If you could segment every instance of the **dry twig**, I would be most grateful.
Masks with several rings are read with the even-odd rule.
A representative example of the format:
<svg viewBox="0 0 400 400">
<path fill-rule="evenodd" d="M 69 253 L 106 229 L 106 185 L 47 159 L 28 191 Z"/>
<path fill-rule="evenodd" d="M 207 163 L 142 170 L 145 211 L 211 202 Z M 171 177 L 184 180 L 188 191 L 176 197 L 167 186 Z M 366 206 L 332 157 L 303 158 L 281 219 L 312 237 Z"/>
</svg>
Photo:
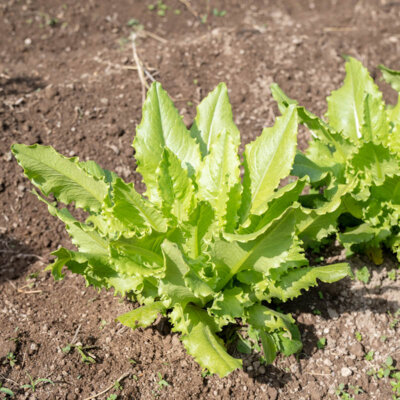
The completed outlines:
<svg viewBox="0 0 400 400">
<path fill-rule="evenodd" d="M 4 249 L 0 249 L 0 253 L 12 254 L 16 257 L 25 258 L 36 258 L 40 260 L 40 261 L 44 261 L 46 260 L 42 257 L 38 255 L 31 253 L 20 253 L 12 250 Z"/>
<path fill-rule="evenodd" d="M 30 284 L 27 284 L 19 288 L 17 288 L 17 290 L 19 293 L 28 294 L 34 294 L 41 293 L 44 291 L 40 290 L 30 290 L 24 291 L 23 289 L 27 287 L 29 287 Z"/>
<path fill-rule="evenodd" d="M 138 35 L 146 37 L 147 36 L 152 38 L 164 44 L 166 44 L 168 41 L 165 39 L 154 33 L 143 29 L 143 30 L 138 31 Z"/>
<path fill-rule="evenodd" d="M 142 65 L 137 53 L 135 40 L 136 40 L 137 35 L 134 33 L 132 33 L 131 36 L 132 45 L 133 57 L 137 67 L 139 79 L 141 83 L 142 87 L 142 103 L 144 103 L 146 94 L 146 89 L 148 89 L 148 86 L 144 76 Z"/>
<path fill-rule="evenodd" d="M 179 0 L 180 2 L 186 6 L 190 13 L 192 13 L 193 16 L 197 18 L 199 17 L 197 12 L 194 9 L 191 4 L 188 0 Z"/>
<path fill-rule="evenodd" d="M 15 381 L 4 376 L 5 375 L 0 374 L 0 377 L 5 380 L 14 384 L 19 387 L 20 385 Z"/>
<path fill-rule="evenodd" d="M 357 29 L 356 27 L 324 27 L 324 32 L 349 32 L 353 31 Z"/>
<path fill-rule="evenodd" d="M 105 393 L 112 389 L 114 387 L 116 382 L 119 382 L 126 378 L 130 373 L 128 372 L 122 375 L 108 387 L 104 390 L 103 391 L 89 397 L 84 400 L 90 400 L 100 396 Z"/>
<path fill-rule="evenodd" d="M 70 344 L 73 345 L 75 342 L 77 338 L 77 336 L 80 330 L 81 326 L 81 324 L 79 324 L 79 325 Z"/>
</svg>

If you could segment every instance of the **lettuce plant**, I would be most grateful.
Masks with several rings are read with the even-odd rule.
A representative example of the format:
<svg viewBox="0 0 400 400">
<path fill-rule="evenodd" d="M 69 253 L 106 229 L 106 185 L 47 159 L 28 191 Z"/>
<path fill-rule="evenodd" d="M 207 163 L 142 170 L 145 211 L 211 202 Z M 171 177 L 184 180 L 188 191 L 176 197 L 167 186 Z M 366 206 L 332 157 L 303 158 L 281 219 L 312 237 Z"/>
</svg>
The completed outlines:
<svg viewBox="0 0 400 400">
<path fill-rule="evenodd" d="M 346 63 L 346 75 L 343 86 L 339 90 L 333 91 L 327 100 L 326 122 L 297 104 L 297 102 L 287 97 L 277 85 L 272 85 L 272 92 L 282 112 L 296 105 L 300 122 L 306 125 L 311 131 L 313 138 L 305 154 L 300 152 L 296 155 L 292 173 L 300 177 L 308 176 L 313 187 L 309 194 L 301 197 L 301 202 L 304 207 L 299 214 L 299 236 L 307 245 L 315 245 L 329 235 L 337 232 L 337 237 L 350 253 L 354 251 L 366 252 L 378 264 L 382 262 L 382 244 L 393 249 L 400 261 L 400 236 L 399 232 L 400 196 L 400 101 L 393 107 L 384 103 L 381 93 L 367 70 L 359 61 L 349 57 Z M 381 66 L 384 79 L 392 85 L 395 90 L 400 91 L 400 73 Z"/>
<path fill-rule="evenodd" d="M 159 83 L 153 83 L 143 106 L 143 117 L 133 142 L 138 168 L 147 189 L 143 197 L 136 191 L 132 183 L 126 183 L 114 173 L 104 169 L 92 161 L 82 162 L 75 158 L 66 158 L 47 146 L 15 144 L 11 150 L 27 176 L 45 196 L 54 195 L 55 203 L 36 193 L 37 197 L 46 203 L 51 214 L 61 219 L 78 250 L 60 248 L 52 253 L 57 258 L 49 267 L 57 280 L 63 277 L 63 267 L 84 276 L 88 284 L 100 288 L 114 288 L 115 292 L 136 299 L 142 306 L 118 317 L 119 321 L 132 328 L 146 327 L 152 324 L 160 313 L 169 318 L 175 332 L 180 332 L 183 345 L 202 367 L 223 377 L 241 365 L 241 360 L 228 355 L 223 340 L 223 328 L 233 324 L 241 324 L 251 337 L 261 341 L 266 362 L 272 362 L 278 351 L 288 355 L 301 349 L 300 333 L 290 314 L 283 314 L 267 305 L 275 299 L 285 301 L 297 296 L 320 280 L 330 283 L 342 278 L 349 273 L 348 264 L 310 267 L 303 253 L 296 226 L 297 200 L 307 181 L 302 179 L 278 189 L 280 182 L 291 170 L 296 150 L 298 117 L 295 105 L 288 106 L 273 127 L 264 129 L 260 136 L 245 147 L 242 164 L 238 152 L 240 134 L 233 121 L 226 86 L 222 83 L 202 101 L 190 131 L 186 128 L 172 102 Z M 88 213 L 86 221 L 77 220 L 61 203 L 72 204 Z"/>
</svg>

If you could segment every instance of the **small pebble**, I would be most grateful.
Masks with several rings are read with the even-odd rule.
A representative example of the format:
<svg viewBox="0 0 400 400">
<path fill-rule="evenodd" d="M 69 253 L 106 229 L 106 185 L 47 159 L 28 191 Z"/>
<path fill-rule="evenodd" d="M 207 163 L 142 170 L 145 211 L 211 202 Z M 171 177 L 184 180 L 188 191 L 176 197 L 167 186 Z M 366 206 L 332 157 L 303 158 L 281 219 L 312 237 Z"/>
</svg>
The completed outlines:
<svg viewBox="0 0 400 400">
<path fill-rule="evenodd" d="M 365 352 L 364 353 L 364 349 L 361 343 L 357 342 L 350 346 L 350 353 L 358 357 L 363 357 Z"/>
<path fill-rule="evenodd" d="M 324 365 L 325 365 L 329 367 L 331 367 L 333 364 L 331 360 L 330 359 L 326 359 L 323 361 Z"/>
<path fill-rule="evenodd" d="M 52 99 L 58 95 L 59 93 L 57 89 L 51 85 L 50 85 L 46 87 L 44 91 L 46 98 L 51 100 Z"/>
<path fill-rule="evenodd" d="M 329 306 L 327 310 L 330 317 L 331 318 L 333 319 L 338 317 L 339 316 L 336 310 L 335 310 L 331 308 Z"/>
<path fill-rule="evenodd" d="M 348 368 L 347 367 L 343 367 L 341 370 L 341 376 L 344 377 L 348 377 L 352 375 L 352 371 Z"/>
</svg>

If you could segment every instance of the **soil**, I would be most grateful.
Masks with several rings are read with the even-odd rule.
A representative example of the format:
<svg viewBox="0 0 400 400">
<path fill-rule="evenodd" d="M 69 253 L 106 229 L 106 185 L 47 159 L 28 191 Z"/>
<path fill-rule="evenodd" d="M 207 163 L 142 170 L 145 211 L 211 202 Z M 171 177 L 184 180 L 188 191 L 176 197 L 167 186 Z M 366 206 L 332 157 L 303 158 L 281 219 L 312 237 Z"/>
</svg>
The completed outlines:
<svg viewBox="0 0 400 400">
<path fill-rule="evenodd" d="M 85 287 L 83 278 L 67 274 L 64 280 L 56 282 L 44 268 L 51 252 L 61 245 L 70 246 L 65 230 L 30 193 L 31 187 L 9 151 L 13 142 L 50 144 L 65 155 L 94 160 L 144 189 L 137 174 L 131 145 L 136 126 L 141 118 L 142 91 L 128 38 L 139 23 L 144 29 L 136 42 L 138 55 L 155 78 L 160 81 L 173 98 L 187 125 L 191 123 L 197 103 L 220 81 L 225 81 L 229 89 L 235 120 L 241 131 L 244 144 L 254 139 L 264 127 L 272 124 L 278 112 L 268 87 L 274 80 L 291 96 L 317 114 L 324 115 L 327 94 L 340 85 L 344 75 L 343 55 L 351 55 L 361 60 L 376 77 L 379 63 L 400 70 L 400 3 L 387 0 L 263 1 L 164 1 L 168 7 L 163 17 L 149 7 L 148 1 L 4 0 L 0 4 L 0 208 L 0 382 L 20 399 L 86 399 L 112 388 L 96 398 L 143 399 L 336 399 L 339 385 L 344 384 L 343 391 L 357 399 L 392 399 L 392 389 L 388 378 L 379 379 L 366 372 L 379 368 L 390 354 L 395 364 L 400 362 L 399 328 L 394 314 L 400 307 L 400 272 L 395 276 L 398 262 L 388 253 L 382 266 L 376 267 L 363 257 L 352 257 L 350 262 L 354 270 L 367 265 L 372 277 L 368 284 L 348 279 L 332 285 L 322 285 L 293 302 L 285 304 L 282 309 L 293 314 L 298 321 L 305 346 L 298 357 L 280 357 L 270 366 L 261 366 L 256 356 L 241 355 L 245 367 L 223 379 L 213 376 L 203 376 L 200 367 L 187 355 L 176 334 L 172 334 L 167 323 L 161 319 L 152 329 L 132 331 L 115 322 L 115 317 L 133 308 L 132 304 L 108 293 Z M 326 262 L 344 259 L 343 250 L 332 246 L 323 253 Z M 387 101 L 394 102 L 397 96 L 379 81 Z M 298 145 L 305 149 L 309 135 L 302 129 Z M 79 345 L 94 362 L 83 362 Z M 29 388 L 29 377 L 46 379 Z M 326 346 L 317 346 L 321 337 L 326 339 Z M 364 358 L 372 350 L 375 356 Z M 64 347 L 72 343 L 68 353 Z"/>
</svg>

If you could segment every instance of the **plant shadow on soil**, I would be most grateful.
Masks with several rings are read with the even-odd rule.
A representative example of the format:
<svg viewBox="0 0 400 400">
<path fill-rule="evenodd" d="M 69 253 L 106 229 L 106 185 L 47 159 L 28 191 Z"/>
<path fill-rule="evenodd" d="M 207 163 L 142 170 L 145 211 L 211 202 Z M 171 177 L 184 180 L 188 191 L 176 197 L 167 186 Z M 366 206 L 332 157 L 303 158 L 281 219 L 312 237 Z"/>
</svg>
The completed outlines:
<svg viewBox="0 0 400 400">
<path fill-rule="evenodd" d="M 278 389 L 286 385 L 291 379 L 291 374 L 273 365 L 265 365 L 266 373 L 262 376 L 255 376 L 251 371 L 246 371 L 250 378 L 261 383 L 267 383 Z M 175 335 L 172 331 L 172 326 L 166 317 L 162 317 L 157 320 L 155 324 L 150 327 L 153 331 L 158 331 L 162 336 Z M 243 361 L 243 365 L 249 364 L 249 361 L 253 362 L 259 360 L 259 355 L 255 353 L 249 354 L 240 353 L 236 350 L 236 346 L 231 344 L 228 349 L 229 353 L 235 357 L 240 359 Z M 307 335 L 314 337 L 315 335 L 312 328 L 306 326 Z"/>
<path fill-rule="evenodd" d="M 370 295 L 381 294 L 391 290 L 399 291 L 398 287 L 389 284 L 373 286 L 364 285 L 360 288 L 353 287 L 351 278 L 346 278 L 340 281 L 330 284 L 320 283 L 294 300 L 279 304 L 265 304 L 274 309 L 278 307 L 280 312 L 290 313 L 295 317 L 296 323 L 300 330 L 303 344 L 303 348 L 300 353 L 291 357 L 292 362 L 297 363 L 300 372 L 302 368 L 299 359 L 309 359 L 318 349 L 318 342 L 320 338 L 316 331 L 313 318 L 318 315 L 325 320 L 338 320 L 342 313 L 349 313 L 369 310 L 379 314 L 386 314 L 390 311 L 394 312 L 400 308 L 400 301 L 381 298 L 371 300 Z M 282 388 L 293 379 L 292 374 L 286 367 L 284 370 L 273 365 L 266 365 L 266 374 L 256 375 L 251 371 L 245 371 L 251 379 L 260 383 L 267 383 L 277 389 Z M 367 265 L 372 277 L 374 271 L 381 272 L 383 267 L 375 265 L 364 256 L 354 256 L 348 260 L 353 270 L 363 265 Z M 250 365 L 259 359 L 259 355 L 255 353 L 249 355 L 238 352 L 234 344 L 228 350 L 234 357 L 242 359 L 245 365 Z M 171 326 L 167 318 L 162 317 L 150 328 L 165 336 L 172 334 Z M 387 272 L 397 269 L 397 261 L 392 254 L 385 254 L 385 260 L 384 265 Z M 300 315 L 309 317 L 302 320 L 303 322 L 296 320 Z M 396 293 L 396 299 L 400 297 Z M 280 355 L 277 357 L 285 357 Z"/>
<path fill-rule="evenodd" d="M 17 279 L 25 274 L 29 267 L 39 258 L 34 254 L 32 249 L 15 239 L 6 236 L 0 233 L 0 285 L 7 281 Z"/>
<path fill-rule="evenodd" d="M 15 95 L 23 95 L 28 94 L 35 91 L 39 89 L 44 89 L 45 85 L 42 80 L 38 77 L 23 75 L 22 76 L 10 77 L 0 77 L 0 87 L 3 89 L 0 91 L 0 95 L 2 94 L 6 96 Z"/>
</svg>

